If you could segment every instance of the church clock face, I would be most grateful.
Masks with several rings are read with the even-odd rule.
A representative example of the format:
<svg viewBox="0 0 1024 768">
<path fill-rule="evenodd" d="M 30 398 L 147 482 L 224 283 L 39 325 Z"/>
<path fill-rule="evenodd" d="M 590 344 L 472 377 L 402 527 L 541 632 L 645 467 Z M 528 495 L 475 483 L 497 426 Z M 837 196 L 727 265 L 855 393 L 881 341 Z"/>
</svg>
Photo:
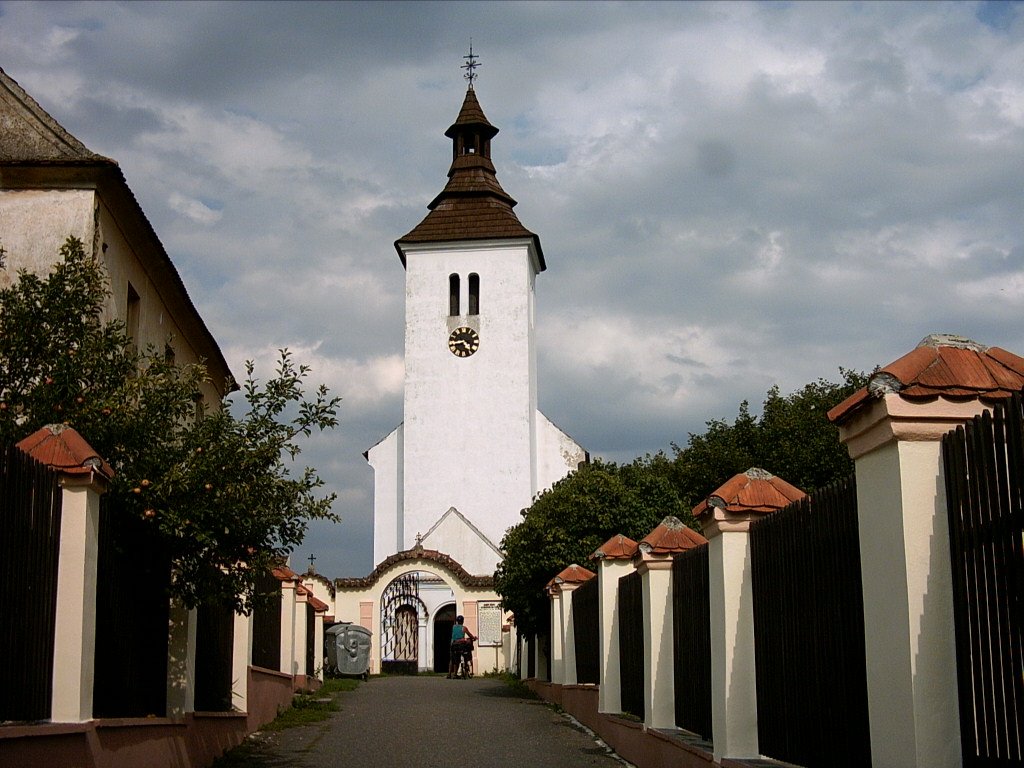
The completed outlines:
<svg viewBox="0 0 1024 768">
<path fill-rule="evenodd" d="M 479 335 L 474 329 L 463 326 L 457 328 L 451 332 L 448 341 L 449 350 L 457 357 L 467 357 L 476 352 L 479 347 Z"/>
</svg>

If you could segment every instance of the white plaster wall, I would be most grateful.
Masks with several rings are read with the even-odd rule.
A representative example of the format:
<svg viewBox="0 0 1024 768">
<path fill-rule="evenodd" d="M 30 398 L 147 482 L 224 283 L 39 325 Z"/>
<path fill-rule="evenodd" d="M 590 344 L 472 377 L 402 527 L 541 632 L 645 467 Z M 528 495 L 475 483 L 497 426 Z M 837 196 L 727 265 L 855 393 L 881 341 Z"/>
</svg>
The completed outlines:
<svg viewBox="0 0 1024 768">
<path fill-rule="evenodd" d="M 0 243 L 5 249 L 6 269 L 0 271 L 0 287 L 7 287 L 17 279 L 17 271 L 21 268 L 40 275 L 46 274 L 59 257 L 59 250 L 69 235 L 74 235 L 83 241 L 87 254 L 93 251 L 95 191 L 87 189 L 69 189 L 65 190 L 0 190 Z"/>
<path fill-rule="evenodd" d="M 582 447 L 555 425 L 540 411 L 535 411 L 537 448 L 536 453 L 537 468 L 535 494 L 542 492 L 574 470 L 586 459 L 586 452 Z M 519 522 L 517 518 L 512 524 Z"/>
<path fill-rule="evenodd" d="M 533 286 L 535 273 L 529 249 L 526 243 L 466 246 L 407 252 L 404 433 L 404 548 L 413 546 L 416 533 L 426 531 L 448 507 L 455 507 L 493 541 L 499 541 L 507 528 L 517 522 L 519 511 L 531 503 L 533 495 L 533 419 L 536 408 L 533 337 Z M 449 274 L 459 273 L 463 292 L 462 309 L 467 308 L 468 275 L 480 275 L 480 315 L 449 318 Z M 447 342 L 450 329 L 464 324 L 477 328 L 481 340 L 478 352 L 462 359 L 450 353 Z"/>
<path fill-rule="evenodd" d="M 374 566 L 393 554 L 404 549 L 402 512 L 403 484 L 402 465 L 404 445 L 402 424 L 367 452 L 367 459 L 374 472 Z"/>
</svg>

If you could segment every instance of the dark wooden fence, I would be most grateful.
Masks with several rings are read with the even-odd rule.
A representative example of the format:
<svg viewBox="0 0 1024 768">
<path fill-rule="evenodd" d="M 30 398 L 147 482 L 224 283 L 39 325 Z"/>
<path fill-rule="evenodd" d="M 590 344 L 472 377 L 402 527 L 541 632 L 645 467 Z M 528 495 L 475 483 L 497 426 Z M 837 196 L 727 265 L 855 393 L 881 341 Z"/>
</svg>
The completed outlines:
<svg viewBox="0 0 1024 768">
<path fill-rule="evenodd" d="M 600 684 L 598 594 L 598 578 L 594 577 L 575 589 L 571 594 L 572 603 L 577 682 L 583 684 Z"/>
<path fill-rule="evenodd" d="M 25 721 L 49 719 L 52 702 L 52 683 L 58 563 L 62 496 L 58 483 L 58 475 L 13 446 L 0 448 L 0 720 Z"/>
<path fill-rule="evenodd" d="M 968 768 L 1019 766 L 1024 762 L 1024 662 L 1021 655 L 1024 641 L 1024 515 L 1021 504 L 1024 493 L 1024 421 L 1020 394 L 1014 396 L 1006 407 L 996 407 L 994 414 L 986 413 L 944 437 L 943 452 L 950 535 L 954 598 L 954 618 L 963 764 Z"/>
<path fill-rule="evenodd" d="M 855 481 L 850 477 L 753 524 L 750 538 L 753 584 L 759 747 L 763 755 L 810 768 L 862 768 L 870 764 L 862 598 Z"/>
<path fill-rule="evenodd" d="M 95 717 L 134 717 L 161 716 L 165 714 L 167 693 L 170 560 L 160 545 L 158 537 L 149 525 L 121 508 L 113 497 L 102 496 L 100 507 L 97 577 L 95 674 L 93 712 Z"/>
<path fill-rule="evenodd" d="M 232 710 L 232 660 L 235 614 L 231 605 L 215 604 L 202 604 L 197 610 L 196 665 L 195 676 L 195 711 L 224 712 Z"/>
<path fill-rule="evenodd" d="M 312 604 L 306 603 L 305 606 L 306 638 L 305 661 L 305 675 L 312 676 L 316 675 L 315 664 L 315 648 L 316 644 L 315 625 L 315 610 Z"/>
<path fill-rule="evenodd" d="M 638 571 L 619 578 L 618 586 L 620 673 L 621 708 L 623 712 L 631 714 L 641 719 L 645 718 L 644 695 L 644 624 L 641 576 Z"/>
<path fill-rule="evenodd" d="M 253 613 L 252 665 L 272 670 L 280 670 L 281 664 L 281 582 L 269 571 L 259 578 L 257 588 L 258 594 L 270 596 L 266 599 L 259 601 Z"/>
<path fill-rule="evenodd" d="M 704 545 L 673 556 L 672 573 L 674 683 L 676 725 L 708 740 L 712 739 L 712 713 L 710 624 L 709 571 L 708 546 Z"/>
</svg>

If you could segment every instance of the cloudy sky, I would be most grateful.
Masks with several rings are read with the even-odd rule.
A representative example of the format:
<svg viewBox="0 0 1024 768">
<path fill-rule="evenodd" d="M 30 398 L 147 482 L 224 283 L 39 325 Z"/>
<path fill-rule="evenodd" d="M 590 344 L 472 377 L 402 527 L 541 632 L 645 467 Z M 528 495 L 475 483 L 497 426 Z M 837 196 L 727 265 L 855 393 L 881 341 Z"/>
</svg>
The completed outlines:
<svg viewBox="0 0 1024 768">
<path fill-rule="evenodd" d="M 956 333 L 1024 355 L 1024 6 L 1014 3 L 428 3 L 0 3 L 0 65 L 91 150 L 117 159 L 236 374 L 250 358 L 267 374 L 279 348 L 287 347 L 343 400 L 338 430 L 308 443 L 303 456 L 338 494 L 339 525 L 314 525 L 292 564 L 316 553 L 318 571 L 332 577 L 365 575 L 372 567 L 372 472 L 361 455 L 402 420 L 404 274 L 392 242 L 416 225 L 445 181 L 451 144 L 442 134 L 457 115 L 466 86 L 459 67 L 471 41 L 482 63 L 475 91 L 489 120 L 501 129 L 491 148 L 498 175 L 525 226 L 540 235 L 549 269 L 537 280 L 540 408 L 595 455 L 621 462 L 683 442 L 712 418 L 731 418 L 744 398 L 756 406 L 773 383 L 789 392 L 819 377 L 837 380 L 839 366 L 865 370 L 900 357 L 931 332 Z"/>
</svg>

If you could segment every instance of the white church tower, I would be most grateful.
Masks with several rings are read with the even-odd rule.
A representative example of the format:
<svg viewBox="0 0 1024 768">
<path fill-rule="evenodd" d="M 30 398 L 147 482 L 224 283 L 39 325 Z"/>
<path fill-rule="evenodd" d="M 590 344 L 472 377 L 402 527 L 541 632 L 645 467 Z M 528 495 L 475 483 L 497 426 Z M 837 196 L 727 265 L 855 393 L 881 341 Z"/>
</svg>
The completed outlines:
<svg viewBox="0 0 1024 768">
<path fill-rule="evenodd" d="M 417 546 L 447 554 L 472 574 L 491 574 L 501 557 L 498 547 L 504 532 L 521 520 L 519 513 L 542 491 L 586 460 L 586 452 L 537 410 L 534 280 L 546 267 L 539 238 L 522 225 L 513 211 L 516 202 L 500 187 L 491 158 L 491 141 L 499 130 L 488 122 L 477 100 L 471 80 L 459 116 L 444 134 L 452 140 L 452 161 L 445 189 L 429 204 L 427 217 L 394 244 L 406 271 L 404 422 L 365 454 L 375 473 L 374 562 Z"/>
</svg>

